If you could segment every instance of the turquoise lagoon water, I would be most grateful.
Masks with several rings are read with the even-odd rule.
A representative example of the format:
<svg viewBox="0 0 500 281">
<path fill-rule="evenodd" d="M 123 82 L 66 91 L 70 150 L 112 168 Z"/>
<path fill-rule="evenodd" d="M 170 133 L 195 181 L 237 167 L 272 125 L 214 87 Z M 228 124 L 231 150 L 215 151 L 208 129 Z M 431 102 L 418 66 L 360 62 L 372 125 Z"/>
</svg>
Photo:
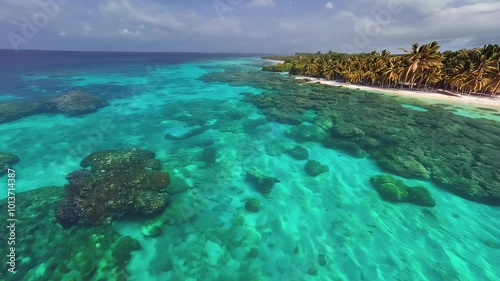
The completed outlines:
<svg viewBox="0 0 500 281">
<path fill-rule="evenodd" d="M 161 216 L 182 214 L 175 222 L 164 223 L 157 237 L 144 236 L 144 218 L 116 220 L 113 224 L 114 229 L 139 241 L 142 249 L 132 252 L 132 258 L 125 268 L 128 280 L 458 280 L 498 280 L 500 271 L 500 209 L 458 197 L 428 181 L 401 178 L 409 185 L 420 185 L 428 188 L 436 202 L 436 207 L 429 208 L 383 201 L 369 182 L 370 178 L 383 172 L 373 160 L 353 157 L 339 150 L 327 149 L 318 143 L 308 142 L 300 144 L 309 151 L 309 157 L 329 166 L 330 171 L 313 178 L 304 173 L 304 161 L 295 160 L 286 154 L 274 153 L 272 144 L 297 145 L 283 133 L 293 126 L 271 122 L 260 123 L 251 133 L 238 127 L 243 122 L 264 117 L 258 108 L 243 101 L 241 93 L 259 94 L 264 90 L 255 85 L 236 86 L 225 83 L 206 83 L 199 79 L 205 74 L 235 68 L 245 71 L 257 71 L 264 63 L 257 57 L 212 57 L 208 56 L 172 63 L 138 58 L 134 60 L 109 63 L 101 57 L 90 64 L 78 60 L 57 66 L 38 65 L 34 70 L 27 64 L 15 73 L 17 79 L 1 98 L 7 100 L 65 92 L 71 89 L 82 89 L 103 96 L 110 104 L 94 113 L 73 117 L 57 114 L 34 115 L 0 125 L 0 151 L 12 151 L 22 160 L 14 166 L 17 172 L 17 192 L 28 191 L 45 186 L 65 186 L 67 174 L 78 169 L 82 158 L 94 151 L 134 147 L 154 151 L 163 164 L 163 169 L 175 175 L 182 175 L 193 188 L 172 197 L 172 203 Z M 196 114 L 217 125 L 199 135 L 183 140 L 166 140 L 164 136 L 179 114 L 189 116 Z M 245 179 L 245 171 L 250 166 L 280 180 L 269 195 L 260 194 Z M 209 140 L 218 148 L 215 165 L 208 165 L 197 157 L 204 150 L 197 143 Z M 259 213 L 251 213 L 244 208 L 248 198 L 257 198 L 261 204 Z M 245 118 L 229 120 L 226 113 L 231 110 L 245 110 Z M 28 268 L 24 276 L 14 280 L 37 280 Z M 39 270 L 45 261 L 40 260 L 30 266 Z M 81 277 L 77 280 L 100 280 L 96 277 Z M 20 254 L 18 262 L 31 257 Z M 12 275 L 3 275 L 4 280 L 11 280 Z M 0 181 L 8 182 L 5 175 Z"/>
</svg>

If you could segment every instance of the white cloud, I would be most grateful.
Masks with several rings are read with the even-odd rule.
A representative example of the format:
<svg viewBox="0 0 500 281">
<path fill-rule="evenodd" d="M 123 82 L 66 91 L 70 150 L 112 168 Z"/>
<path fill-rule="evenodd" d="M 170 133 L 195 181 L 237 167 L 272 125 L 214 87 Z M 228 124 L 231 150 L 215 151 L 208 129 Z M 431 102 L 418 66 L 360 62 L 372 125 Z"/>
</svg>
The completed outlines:
<svg viewBox="0 0 500 281">
<path fill-rule="evenodd" d="M 92 30 L 92 28 L 90 24 L 88 23 L 84 23 L 82 28 L 84 36 L 85 35 L 89 35 Z"/>
<path fill-rule="evenodd" d="M 463 48 L 466 46 L 471 46 L 469 45 L 473 44 L 474 38 L 472 37 L 463 37 L 459 38 L 455 38 L 445 43 L 446 45 L 446 49 L 450 49 L 454 50 Z"/>
<path fill-rule="evenodd" d="M 250 2 L 250 6 L 270 7 L 275 6 L 276 4 L 274 0 L 252 0 L 252 2 Z"/>
<path fill-rule="evenodd" d="M 2 0 L 1 2 L 4 4 L 12 5 L 25 8 L 32 8 L 34 7 L 40 9 L 40 5 L 39 7 L 40 1 L 38 0 L 25 0 L 21 1 L 13 0 Z"/>
<path fill-rule="evenodd" d="M 43 27 L 47 42 L 65 37 L 65 40 L 76 38 L 76 34 L 83 35 L 91 47 L 100 42 L 113 42 L 113 37 L 120 38 L 115 45 L 108 48 L 135 48 L 139 50 L 145 46 L 164 46 L 159 48 L 173 48 L 179 44 L 188 50 L 203 50 L 220 51 L 243 50 L 287 52 L 301 51 L 338 50 L 343 42 L 354 46 L 358 30 L 367 30 L 370 35 L 369 42 L 357 51 L 366 51 L 386 49 L 397 52 L 400 47 L 407 47 L 414 42 L 425 43 L 436 40 L 443 46 L 442 50 L 449 48 L 473 47 L 487 43 L 498 43 L 500 36 L 497 29 L 500 24 L 500 0 L 424 0 L 420 1 L 400 0 L 400 12 L 389 13 L 388 6 L 393 0 L 351 0 L 339 7 L 334 0 L 317 2 L 325 8 L 336 13 L 317 13 L 318 6 L 310 5 L 299 10 L 288 7 L 281 9 L 279 14 L 263 17 L 257 7 L 270 7 L 278 5 L 276 0 L 249 0 L 240 2 L 255 6 L 255 9 L 235 8 L 233 14 L 229 14 L 221 20 L 215 11 L 196 11 L 200 6 L 187 4 L 182 6 L 169 4 L 155 0 L 105 0 L 94 4 L 88 3 L 67 5 Z M 18 1 L 14 0 L 0 0 L 0 32 L 21 32 L 20 19 L 40 11 L 39 0 Z M 375 30 L 369 28 L 381 22 L 381 28 Z M 126 45 L 121 44 L 125 38 L 131 38 Z M 143 45 L 143 42 L 151 42 L 156 44 Z M 343 26 L 334 30 L 332 26 Z M 270 44 L 267 38 L 274 38 Z M 33 48 L 37 47 L 33 40 Z"/>
<path fill-rule="evenodd" d="M 119 32 L 119 34 L 123 35 L 127 35 L 134 34 L 134 33 L 129 31 L 128 28 L 122 28 Z"/>
<path fill-rule="evenodd" d="M 134 26 L 143 31 L 139 33 L 126 28 L 120 28 L 119 35 L 141 34 L 156 37 L 160 37 L 167 36 L 171 37 L 178 36 L 188 36 L 192 34 L 211 36 L 229 34 L 236 34 L 241 32 L 240 22 L 236 18 L 226 17 L 222 21 L 217 17 L 215 13 L 213 18 L 204 17 L 191 10 L 176 10 L 166 5 L 157 3 L 150 1 L 124 0 L 109 0 L 105 4 L 100 6 L 100 17 L 102 21 L 113 19 L 108 25 L 116 24 L 118 18 L 121 24 L 129 24 L 129 26 Z"/>
<path fill-rule="evenodd" d="M 301 30 L 302 28 L 306 28 L 298 21 L 282 21 L 278 23 L 278 29 L 281 31 L 292 31 L 290 32 Z M 311 26 L 307 27 L 310 28 L 310 27 Z"/>
<path fill-rule="evenodd" d="M 381 0 L 387 6 L 395 5 L 395 3 L 402 6 L 404 12 L 408 12 L 417 11 L 421 14 L 426 15 L 432 14 L 443 10 L 450 6 L 457 0 L 421 0 L 417 1 L 413 0 Z M 477 0 L 480 1 L 482 0 Z"/>
<path fill-rule="evenodd" d="M 145 1 L 141 2 L 125 0 L 110 0 L 99 8 L 101 13 L 111 17 L 126 17 L 126 20 L 129 20 L 144 24 L 148 24 L 153 26 L 165 28 L 178 31 L 186 28 L 186 24 L 180 19 L 166 6 L 152 2 Z"/>
<path fill-rule="evenodd" d="M 223 19 L 225 20 L 221 20 L 217 18 L 211 19 L 210 21 L 200 25 L 193 30 L 193 32 L 205 35 L 222 35 L 237 34 L 242 32 L 240 25 L 240 21 L 235 18 L 227 17 Z"/>
</svg>

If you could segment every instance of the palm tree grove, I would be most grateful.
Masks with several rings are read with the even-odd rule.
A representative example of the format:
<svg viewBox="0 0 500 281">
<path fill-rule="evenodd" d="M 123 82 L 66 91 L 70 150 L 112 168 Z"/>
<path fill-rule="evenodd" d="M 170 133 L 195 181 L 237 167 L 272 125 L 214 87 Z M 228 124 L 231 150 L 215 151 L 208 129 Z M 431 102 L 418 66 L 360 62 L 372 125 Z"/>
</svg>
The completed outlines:
<svg viewBox="0 0 500 281">
<path fill-rule="evenodd" d="M 455 93 L 496 96 L 500 91 L 500 46 L 496 44 L 487 44 L 481 48 L 439 52 L 440 45 L 436 42 L 420 45 L 416 43 L 412 44 L 410 50 L 402 49 L 403 54 L 391 54 L 387 49 L 380 52 L 374 51 L 370 53 L 351 54 L 330 52 L 323 54 L 319 52 L 315 54 L 297 53 L 293 56 L 271 56 L 266 58 L 285 61 L 280 64 L 265 66 L 263 70 L 280 72 L 287 71 L 295 75 L 300 75 L 331 80 L 340 80 L 347 83 L 376 86 L 387 88 L 408 88 L 414 90 L 420 89 L 442 91 L 446 93 Z"/>
</svg>

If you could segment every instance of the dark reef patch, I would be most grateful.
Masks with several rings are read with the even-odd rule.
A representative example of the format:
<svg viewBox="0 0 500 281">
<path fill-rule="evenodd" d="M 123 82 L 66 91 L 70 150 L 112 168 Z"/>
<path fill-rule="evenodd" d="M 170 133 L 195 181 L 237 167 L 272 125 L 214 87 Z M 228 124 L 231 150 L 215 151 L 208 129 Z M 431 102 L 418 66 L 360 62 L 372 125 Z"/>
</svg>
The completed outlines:
<svg viewBox="0 0 500 281">
<path fill-rule="evenodd" d="M 126 216 L 143 215 L 147 216 L 161 211 L 168 204 L 168 198 L 165 190 L 169 184 L 170 178 L 167 172 L 160 171 L 161 163 L 155 157 L 155 152 L 133 148 L 131 149 L 101 151 L 93 153 L 83 159 L 81 165 L 84 169 L 70 173 L 67 177 L 69 183 L 65 186 L 66 194 L 55 213 L 56 220 L 64 227 L 69 227 L 80 223 L 87 226 L 92 226 L 104 224 L 114 219 Z M 90 167 L 90 171 L 85 169 Z"/>
<path fill-rule="evenodd" d="M 483 111 L 494 112 L 499 112 L 498 110 L 490 108 L 478 107 L 476 108 Z"/>
<path fill-rule="evenodd" d="M 309 175 L 309 176 L 314 177 L 318 176 L 329 171 L 329 167 L 315 160 L 308 160 L 304 167 L 305 172 Z"/>
<path fill-rule="evenodd" d="M 0 152 L 0 176 L 6 175 L 7 174 L 9 169 L 13 168 L 13 165 L 19 162 L 19 157 L 16 155 L 10 152 Z"/>
<path fill-rule="evenodd" d="M 398 203 L 404 202 L 411 203 L 422 206 L 431 207 L 435 207 L 435 202 L 426 188 L 418 186 L 414 187 L 407 186 L 402 180 L 396 179 L 388 175 L 376 175 L 378 176 L 373 176 L 370 180 L 371 183 L 382 198 L 387 201 Z"/>
<path fill-rule="evenodd" d="M 83 91 L 75 90 L 52 98 L 46 99 L 42 98 L 37 100 L 33 100 L 0 102 L 0 123 L 4 123 L 16 120 L 27 116 L 48 113 L 61 113 L 73 116 L 95 112 L 100 108 L 107 106 L 108 104 L 105 100 L 95 95 Z"/>
<path fill-rule="evenodd" d="M 293 158 L 297 160 L 306 160 L 310 157 L 309 156 L 308 150 L 300 146 L 296 146 L 291 149 L 286 150 L 285 152 Z"/>
<path fill-rule="evenodd" d="M 247 170 L 246 173 L 246 180 L 250 183 L 260 192 L 264 194 L 267 194 L 271 192 L 275 184 L 280 182 L 280 180 L 270 176 L 264 175 L 257 171 L 253 170 Z"/>
</svg>

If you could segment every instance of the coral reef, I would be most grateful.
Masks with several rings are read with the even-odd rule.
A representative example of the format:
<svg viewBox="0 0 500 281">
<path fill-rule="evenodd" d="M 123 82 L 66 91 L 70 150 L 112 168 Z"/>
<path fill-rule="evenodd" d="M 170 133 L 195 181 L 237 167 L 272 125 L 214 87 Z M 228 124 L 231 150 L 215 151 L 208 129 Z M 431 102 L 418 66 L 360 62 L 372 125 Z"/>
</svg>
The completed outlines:
<svg viewBox="0 0 500 281">
<path fill-rule="evenodd" d="M 98 110 L 99 108 L 107 106 L 108 104 L 105 100 L 99 97 L 89 93 L 82 91 L 78 90 L 74 90 L 66 93 L 62 95 L 51 99 L 43 103 L 43 109 L 47 112 L 53 112 L 64 113 L 72 115 L 77 115 L 94 112 Z"/>
<path fill-rule="evenodd" d="M 314 160 L 308 160 L 304 167 L 305 172 L 310 176 L 314 177 L 318 176 L 323 173 L 325 173 L 329 171 L 329 167 L 328 166 L 323 164 L 318 161 Z"/>
<path fill-rule="evenodd" d="M 250 212 L 258 212 L 260 209 L 260 202 L 258 199 L 254 198 L 251 198 L 247 200 L 245 204 L 245 209 Z"/>
<path fill-rule="evenodd" d="M 57 209 L 55 215 L 58 221 L 62 226 L 67 227 L 80 223 L 87 225 L 99 225 L 119 217 L 135 215 L 149 215 L 160 211 L 167 205 L 168 199 L 167 194 L 162 192 L 169 186 L 170 178 L 167 172 L 157 171 L 162 166 L 155 158 L 154 152 L 133 148 L 132 149 L 112 150 L 101 151 L 90 154 L 81 161 L 81 166 L 85 168 L 90 167 L 90 171 L 85 169 L 79 170 L 71 173 L 67 176 L 66 195 Z"/>
<path fill-rule="evenodd" d="M 286 140 L 284 140 L 281 138 L 273 138 L 273 139 L 267 142 L 266 141 L 265 147 L 266 153 L 271 156 L 279 156 L 284 152 L 286 152 L 294 147 L 294 143 Z"/>
<path fill-rule="evenodd" d="M 308 150 L 300 146 L 295 146 L 294 148 L 286 150 L 286 153 L 296 160 L 306 160 L 310 157 L 309 156 Z"/>
<path fill-rule="evenodd" d="M 54 216 L 53 206 L 62 201 L 65 193 L 65 188 L 55 186 L 39 188 L 31 191 L 19 193 L 16 199 L 16 256 L 17 262 L 16 273 L 13 274 L 7 271 L 8 264 L 2 262 L 0 274 L 0 280 L 118 280 L 128 275 L 125 266 L 131 258 L 130 252 L 140 248 L 138 242 L 129 237 L 124 237 L 117 233 L 110 224 L 89 228 L 79 228 L 77 232 L 72 228 L 63 228 L 59 225 Z M 7 200 L 3 198 L 0 202 L 0 219 L 7 221 Z M 4 227 L 0 229 L 1 237 L 9 237 L 9 229 Z M 69 279 L 72 275 L 76 279 Z M 2 251 L 2 255 L 8 255 Z"/>
<path fill-rule="evenodd" d="M 295 126 L 290 129 L 286 131 L 286 135 L 291 138 L 300 143 L 309 141 L 316 142 L 320 142 L 324 140 L 327 135 L 327 132 L 326 132 L 321 128 L 317 126 L 313 125 L 297 125 L 299 126 Z"/>
<path fill-rule="evenodd" d="M 275 184 L 280 182 L 281 181 L 277 179 L 272 177 L 263 175 L 260 173 L 254 170 L 247 170 L 246 173 L 246 177 L 247 181 L 251 183 L 256 189 L 262 193 L 267 194 L 271 192 L 273 187 Z"/>
<path fill-rule="evenodd" d="M 161 123 L 166 126 L 166 133 L 165 138 L 172 140 L 183 140 L 192 138 L 210 129 L 217 130 L 223 132 L 242 133 L 251 124 L 262 123 L 262 120 L 249 120 L 242 122 L 243 118 L 249 115 L 249 110 L 250 106 L 246 108 L 232 102 L 213 99 L 192 99 L 188 101 L 176 101 L 174 106 L 169 106 L 162 116 L 165 120 Z"/>
<path fill-rule="evenodd" d="M 41 102 L 23 101 L 9 101 L 7 102 L 0 102 L 0 124 L 16 120 L 20 118 L 32 115 L 37 114 L 39 109 L 41 106 Z"/>
<path fill-rule="evenodd" d="M 206 82 L 221 82 L 236 86 L 245 85 L 249 83 L 266 91 L 259 95 L 244 93 L 244 101 L 255 105 L 270 121 L 298 125 L 286 132 L 288 136 L 299 142 L 310 141 L 320 142 L 327 148 L 341 149 L 357 157 L 372 157 L 385 171 L 409 178 L 429 179 L 454 193 L 467 199 L 494 205 L 500 205 L 500 173 L 497 168 L 500 157 L 500 124 L 492 120 L 467 118 L 448 111 L 441 105 L 417 105 L 425 110 L 419 111 L 401 106 L 401 101 L 379 94 L 342 88 L 311 84 L 304 86 L 303 82 L 272 73 L 246 72 L 236 69 L 227 69 L 223 72 L 207 74 L 199 79 Z M 314 111 L 316 114 L 312 121 L 308 111 Z M 410 100 L 406 104 L 413 105 Z"/>
<path fill-rule="evenodd" d="M 94 112 L 103 107 L 107 106 L 108 104 L 105 100 L 95 95 L 80 90 L 76 90 L 48 99 L 42 99 L 27 101 L 18 101 L 0 102 L 0 123 L 9 122 L 27 116 L 46 113 L 61 113 L 71 115 L 79 115 Z"/>
<path fill-rule="evenodd" d="M 0 152 L 0 176 L 6 175 L 8 173 L 8 169 L 11 168 L 13 168 L 13 165 L 19 162 L 19 157 L 14 154 L 10 152 Z"/>
<path fill-rule="evenodd" d="M 431 207 L 435 206 L 435 202 L 426 188 L 418 186 L 416 187 L 410 187 L 405 184 L 402 180 L 396 179 L 388 175 L 376 175 L 378 176 L 373 176 L 370 180 L 371 183 L 383 199 L 392 202 L 406 202 L 411 203 L 422 206 Z"/>
</svg>

